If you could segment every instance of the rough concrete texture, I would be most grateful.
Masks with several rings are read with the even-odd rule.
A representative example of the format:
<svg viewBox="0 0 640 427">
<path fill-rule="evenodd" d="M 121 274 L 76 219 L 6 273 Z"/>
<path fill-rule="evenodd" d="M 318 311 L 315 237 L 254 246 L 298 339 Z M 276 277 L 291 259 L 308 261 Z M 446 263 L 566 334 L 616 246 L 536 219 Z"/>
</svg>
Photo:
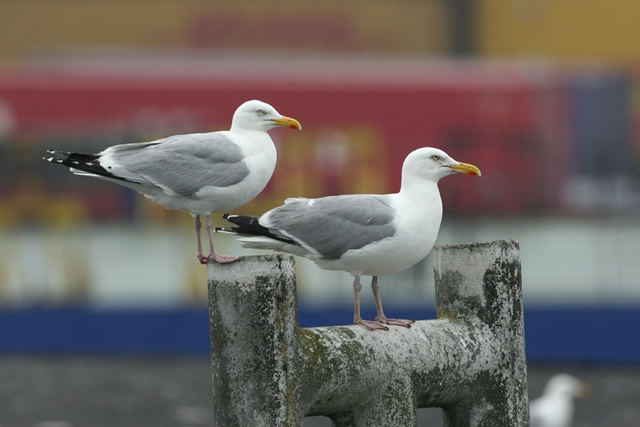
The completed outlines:
<svg viewBox="0 0 640 427">
<path fill-rule="evenodd" d="M 304 415 L 322 415 L 330 417 L 334 426 L 416 426 L 416 408 L 442 406 L 445 426 L 525 426 L 528 419 L 520 266 L 517 242 L 500 241 L 488 243 L 441 246 L 434 249 L 438 319 L 416 322 L 411 328 L 393 327 L 387 332 L 373 332 L 358 326 L 330 327 L 302 329 L 297 327 L 297 305 L 292 257 L 286 256 L 249 257 L 229 265 L 210 264 L 209 276 L 214 404 L 217 423 L 227 426 L 301 426 Z"/>
<path fill-rule="evenodd" d="M 492 242 L 439 246 L 434 249 L 434 266 L 436 293 L 436 305 L 438 317 L 465 326 L 472 336 L 480 337 L 484 340 L 481 351 L 490 353 L 481 356 L 475 353 L 471 356 L 476 359 L 466 377 L 457 387 L 463 393 L 455 406 L 442 406 L 446 426 L 519 426 L 528 424 L 528 408 L 521 269 L 518 243 L 514 241 L 496 241 Z M 461 342 L 468 357 L 469 350 L 465 342 Z M 488 363 L 484 367 L 477 363 Z"/>
<path fill-rule="evenodd" d="M 293 256 L 271 255 L 256 257 L 245 257 L 232 264 L 209 263 L 209 309 L 215 419 L 218 426 L 299 426 L 303 417 L 300 411 L 297 376 L 300 367 L 297 345 L 297 300 Z"/>
</svg>

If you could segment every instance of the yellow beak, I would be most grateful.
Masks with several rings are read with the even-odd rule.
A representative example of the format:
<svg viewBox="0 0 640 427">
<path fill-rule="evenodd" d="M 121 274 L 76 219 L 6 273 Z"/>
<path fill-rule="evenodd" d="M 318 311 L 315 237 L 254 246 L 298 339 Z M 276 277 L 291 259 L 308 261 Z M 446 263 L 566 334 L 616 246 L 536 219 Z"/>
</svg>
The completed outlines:
<svg viewBox="0 0 640 427">
<path fill-rule="evenodd" d="M 281 126 L 284 126 L 288 127 L 292 129 L 296 129 L 301 130 L 302 128 L 301 124 L 295 119 L 289 117 L 283 116 L 279 119 L 272 119 L 272 121 Z"/>
<path fill-rule="evenodd" d="M 587 398 L 589 397 L 591 393 L 590 386 L 583 382 L 580 384 L 576 394 L 576 397 L 581 398 Z"/>
<path fill-rule="evenodd" d="M 457 165 L 447 166 L 452 169 L 456 172 L 458 173 L 462 173 L 473 176 L 481 176 L 481 172 L 475 165 L 459 162 L 459 164 Z"/>
</svg>

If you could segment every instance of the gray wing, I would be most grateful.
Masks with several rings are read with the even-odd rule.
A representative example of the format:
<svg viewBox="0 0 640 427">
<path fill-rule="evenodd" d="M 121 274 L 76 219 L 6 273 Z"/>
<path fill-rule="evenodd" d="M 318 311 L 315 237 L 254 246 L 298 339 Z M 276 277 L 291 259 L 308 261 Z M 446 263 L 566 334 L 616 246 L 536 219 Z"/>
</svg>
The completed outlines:
<svg viewBox="0 0 640 427">
<path fill-rule="evenodd" d="M 284 205 L 269 212 L 267 224 L 269 228 L 279 230 L 304 245 L 312 248 L 320 254 L 324 259 L 338 259 L 348 250 L 361 248 L 394 235 L 396 231 L 393 221 L 395 211 L 390 207 L 387 196 L 377 195 L 346 195 L 328 197 L 317 199 L 298 199 L 290 201 Z"/>
<path fill-rule="evenodd" d="M 113 174 L 128 180 L 159 186 L 169 193 L 184 196 L 191 196 L 205 186 L 226 187 L 240 182 L 248 175 L 249 171 L 240 148 L 220 133 L 205 133 L 175 136 L 149 143 L 139 144 L 126 144 L 112 147 L 101 154 L 109 156 L 117 167 Z"/>
</svg>

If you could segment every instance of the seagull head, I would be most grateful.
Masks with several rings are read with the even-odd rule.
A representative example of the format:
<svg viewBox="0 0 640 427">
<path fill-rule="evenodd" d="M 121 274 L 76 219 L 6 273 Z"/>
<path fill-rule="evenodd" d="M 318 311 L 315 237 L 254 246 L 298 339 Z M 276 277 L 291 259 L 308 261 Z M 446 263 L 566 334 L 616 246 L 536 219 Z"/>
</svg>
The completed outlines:
<svg viewBox="0 0 640 427">
<path fill-rule="evenodd" d="M 446 152 L 436 148 L 424 147 L 414 151 L 407 156 L 403 166 L 403 177 L 414 176 L 421 177 L 436 182 L 440 179 L 451 174 L 460 173 L 473 176 L 481 176 L 481 172 L 476 166 L 466 163 L 459 162 L 450 157 Z"/>
<path fill-rule="evenodd" d="M 252 100 L 244 103 L 239 107 L 234 114 L 232 122 L 231 131 L 246 130 L 257 130 L 268 131 L 278 126 L 283 126 L 300 130 L 302 125 L 295 119 L 281 115 L 270 105 L 261 101 L 256 100 Z"/>
<path fill-rule="evenodd" d="M 568 374 L 557 374 L 550 379 L 546 384 L 544 390 L 544 395 L 561 395 L 579 398 L 586 398 L 589 394 L 589 386 L 576 378 Z"/>
</svg>

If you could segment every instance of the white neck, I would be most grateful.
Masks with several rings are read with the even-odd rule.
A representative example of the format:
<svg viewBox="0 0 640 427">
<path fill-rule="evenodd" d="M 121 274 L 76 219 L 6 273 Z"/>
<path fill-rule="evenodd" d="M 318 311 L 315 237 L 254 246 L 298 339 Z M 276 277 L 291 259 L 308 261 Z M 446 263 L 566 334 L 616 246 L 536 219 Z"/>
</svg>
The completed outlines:
<svg viewBox="0 0 640 427">
<path fill-rule="evenodd" d="M 440 199 L 439 189 L 436 181 L 426 179 L 406 174 L 403 174 L 402 179 L 400 193 L 404 196 L 412 198 L 417 202 L 431 200 L 431 201 L 435 198 Z"/>
<path fill-rule="evenodd" d="M 406 206 L 411 206 L 411 210 L 419 217 L 415 220 L 422 222 L 426 225 L 438 228 L 440 224 L 442 216 L 442 202 L 438 187 L 436 182 L 416 178 L 412 179 L 403 179 L 400 191 L 398 194 L 399 204 Z"/>
</svg>

